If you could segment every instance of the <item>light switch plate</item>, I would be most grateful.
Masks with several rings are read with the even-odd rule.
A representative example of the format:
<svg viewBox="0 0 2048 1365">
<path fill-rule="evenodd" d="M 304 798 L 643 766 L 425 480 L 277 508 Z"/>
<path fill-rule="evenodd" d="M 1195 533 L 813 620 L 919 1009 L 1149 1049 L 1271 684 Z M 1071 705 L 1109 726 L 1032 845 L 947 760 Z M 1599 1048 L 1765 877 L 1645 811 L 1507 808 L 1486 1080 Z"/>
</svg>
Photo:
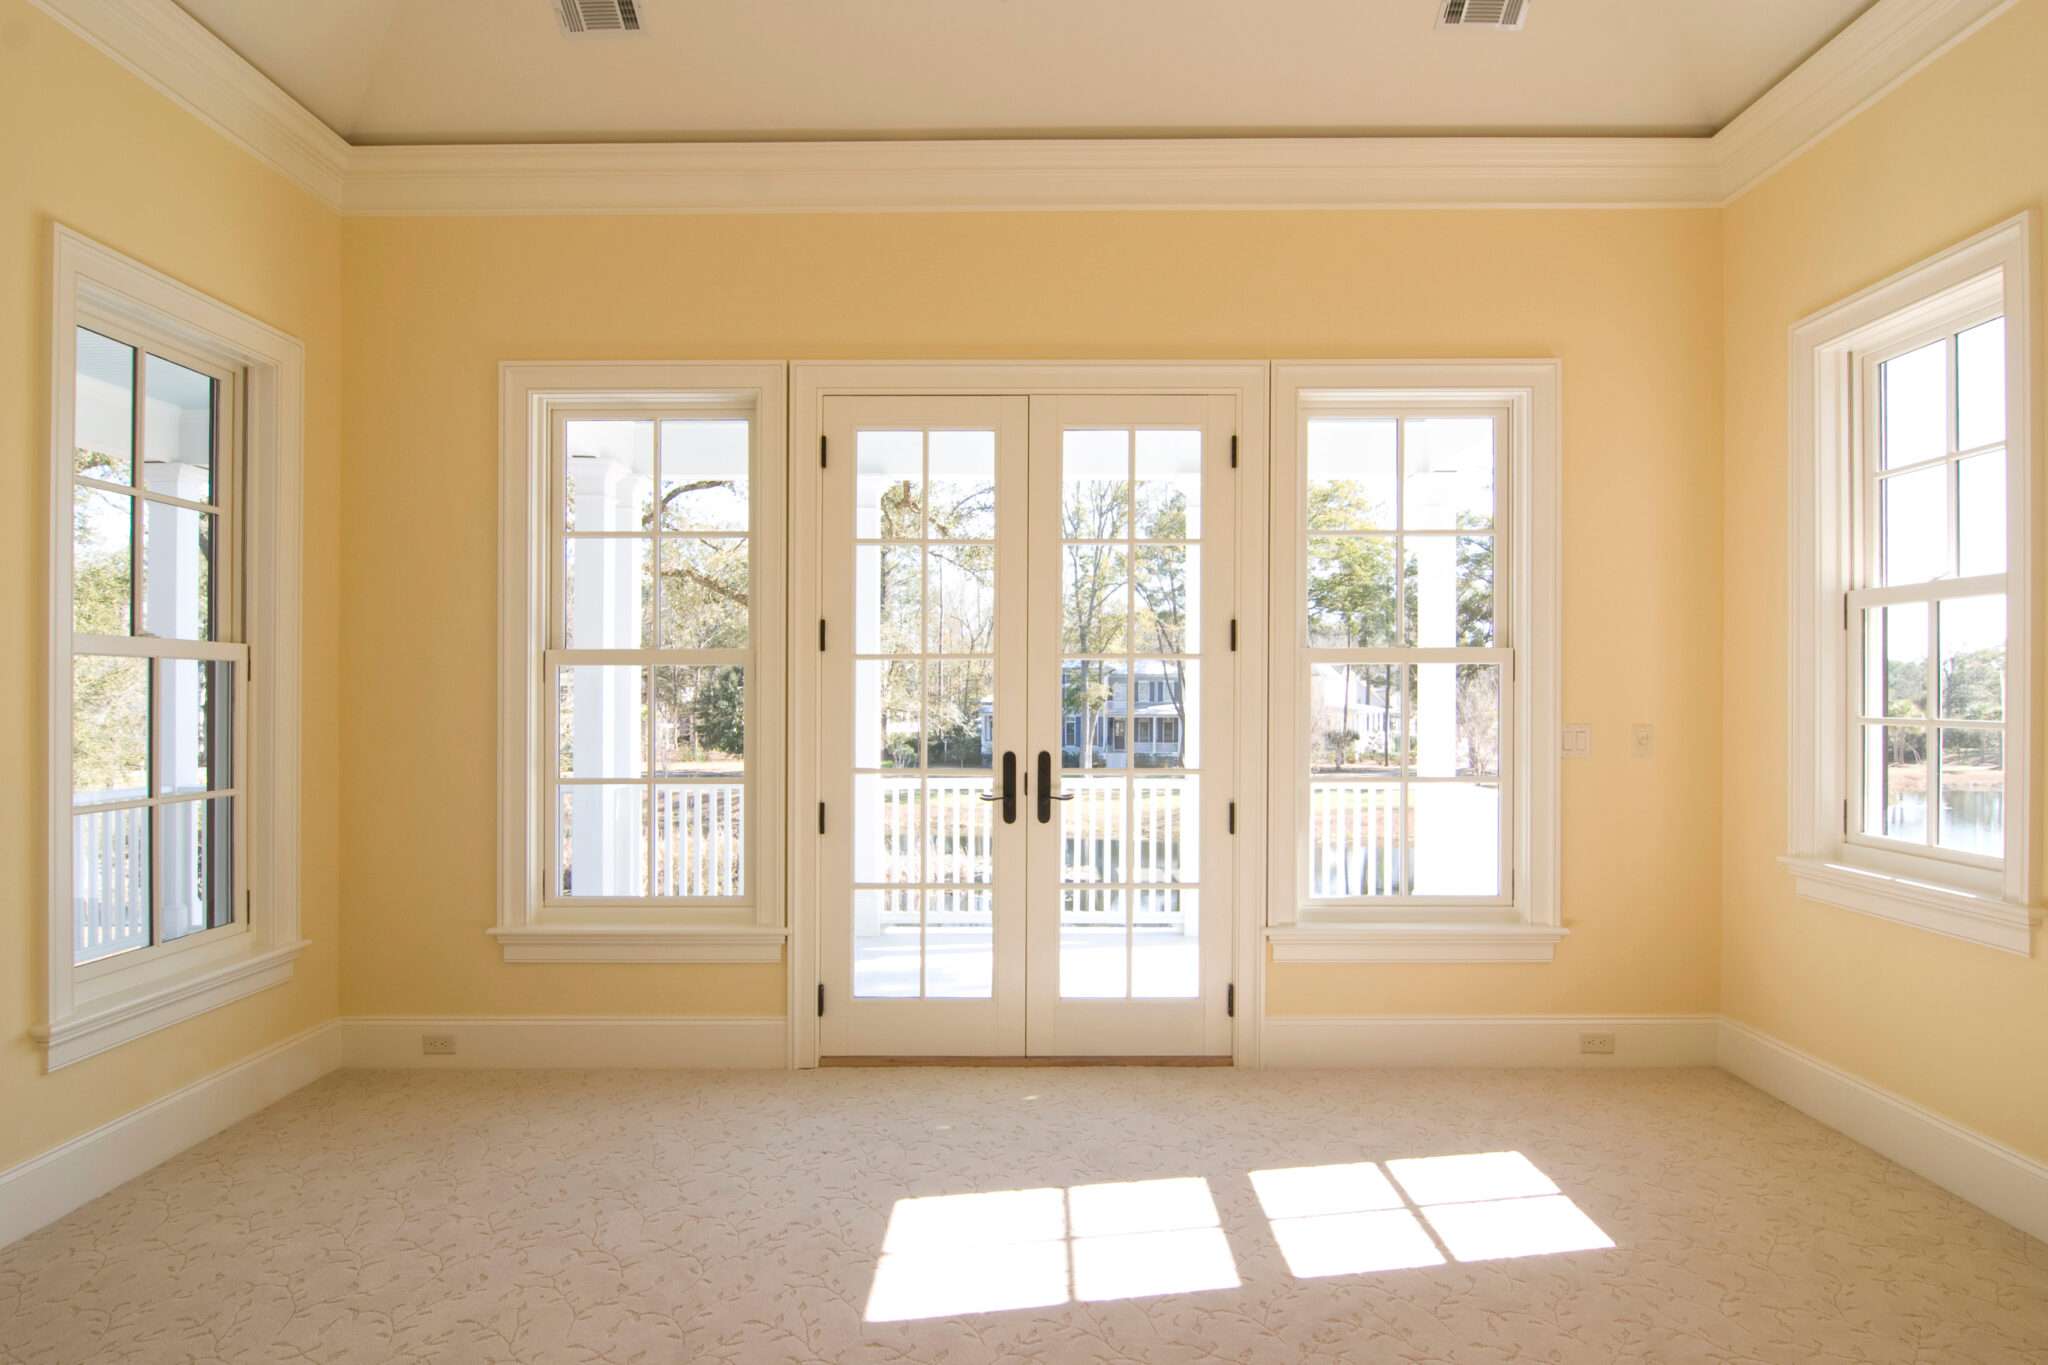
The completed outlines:
<svg viewBox="0 0 2048 1365">
<path fill-rule="evenodd" d="M 1590 755 L 1591 739 L 1591 726 L 1583 724 L 1568 724 L 1562 727 L 1562 754 L 1566 757 L 1586 757 Z"/>
</svg>

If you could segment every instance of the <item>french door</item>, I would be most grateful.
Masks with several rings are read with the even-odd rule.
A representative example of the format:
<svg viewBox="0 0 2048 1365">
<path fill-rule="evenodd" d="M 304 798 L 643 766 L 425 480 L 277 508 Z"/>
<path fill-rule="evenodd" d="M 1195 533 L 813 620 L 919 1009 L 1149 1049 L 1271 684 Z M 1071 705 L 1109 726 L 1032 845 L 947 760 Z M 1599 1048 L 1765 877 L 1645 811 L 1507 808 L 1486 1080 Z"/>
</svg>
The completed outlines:
<svg viewBox="0 0 2048 1365">
<path fill-rule="evenodd" d="M 822 1051 L 828 1055 L 1192 1055 L 1228 1053 L 1233 725 L 1232 399 L 1202 395 L 1056 395 L 829 398 L 824 402 L 823 689 L 820 723 Z"/>
</svg>

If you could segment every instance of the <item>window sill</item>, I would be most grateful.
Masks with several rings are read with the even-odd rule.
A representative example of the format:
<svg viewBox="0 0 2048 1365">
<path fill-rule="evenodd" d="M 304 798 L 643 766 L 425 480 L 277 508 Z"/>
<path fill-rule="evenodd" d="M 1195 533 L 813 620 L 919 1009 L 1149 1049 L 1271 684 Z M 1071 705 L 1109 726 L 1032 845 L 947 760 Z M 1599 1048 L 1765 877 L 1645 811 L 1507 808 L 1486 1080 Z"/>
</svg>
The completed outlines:
<svg viewBox="0 0 2048 1365">
<path fill-rule="evenodd" d="M 2023 956 L 2031 956 L 2033 928 L 2040 920 L 2040 911 L 1996 897 L 1894 874 L 1879 872 L 1818 858 L 1787 855 L 1778 860 L 1793 874 L 1796 893 L 1805 898 Z"/>
<path fill-rule="evenodd" d="M 67 1017 L 32 1031 L 32 1037 L 46 1047 L 46 1071 L 53 1071 L 289 980 L 295 959 L 307 944 L 303 940 L 284 946 L 249 952 L 200 970 L 117 993 L 87 1003 Z"/>
<path fill-rule="evenodd" d="M 780 963 L 787 934 L 786 929 L 728 925 L 540 925 L 497 927 L 486 931 L 499 942 L 506 963 Z"/>
<path fill-rule="evenodd" d="M 1547 963 L 1553 961 L 1556 944 L 1570 932 L 1563 927 L 1520 924 L 1407 922 L 1399 923 L 1306 925 L 1267 930 L 1275 963 Z"/>
</svg>

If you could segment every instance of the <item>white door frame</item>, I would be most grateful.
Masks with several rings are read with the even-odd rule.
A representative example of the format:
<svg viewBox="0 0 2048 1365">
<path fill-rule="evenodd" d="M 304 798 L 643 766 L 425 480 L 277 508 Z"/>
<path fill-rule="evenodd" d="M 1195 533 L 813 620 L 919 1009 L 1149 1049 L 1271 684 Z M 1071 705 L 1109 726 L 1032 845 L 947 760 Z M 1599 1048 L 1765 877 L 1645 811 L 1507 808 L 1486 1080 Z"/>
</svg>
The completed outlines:
<svg viewBox="0 0 2048 1365">
<path fill-rule="evenodd" d="M 788 847 L 790 1065 L 801 1069 L 818 1065 L 820 964 L 819 709 L 822 703 L 822 675 L 814 625 L 821 614 L 821 440 L 824 398 L 844 395 L 1202 394 L 1231 397 L 1237 402 L 1236 611 L 1238 650 L 1236 713 L 1243 718 L 1267 716 L 1266 595 L 1261 589 L 1268 558 L 1269 365 L 1265 362 L 823 362 L 794 362 L 790 368 L 790 475 L 788 485 L 789 606 Z M 1232 893 L 1233 1059 L 1240 1066 L 1257 1065 L 1264 988 L 1266 726 L 1262 721 L 1237 727 L 1235 799 L 1237 824 Z M 852 458 L 848 452 L 826 452 L 827 458 Z"/>
</svg>

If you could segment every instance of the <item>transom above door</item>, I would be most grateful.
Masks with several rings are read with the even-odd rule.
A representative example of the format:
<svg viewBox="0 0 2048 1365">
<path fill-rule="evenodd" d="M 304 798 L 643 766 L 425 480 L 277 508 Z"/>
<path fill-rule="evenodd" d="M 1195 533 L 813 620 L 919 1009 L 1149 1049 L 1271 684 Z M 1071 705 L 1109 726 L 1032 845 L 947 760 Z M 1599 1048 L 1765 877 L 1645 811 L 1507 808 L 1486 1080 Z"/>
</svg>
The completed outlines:
<svg viewBox="0 0 2048 1365">
<path fill-rule="evenodd" d="M 817 739 L 821 1048 L 826 1055 L 1193 1055 L 1226 1053 L 1232 930 L 1234 501 L 1230 452 L 1236 402 L 1216 395 L 843 396 L 824 399 L 819 579 L 821 670 Z"/>
</svg>

